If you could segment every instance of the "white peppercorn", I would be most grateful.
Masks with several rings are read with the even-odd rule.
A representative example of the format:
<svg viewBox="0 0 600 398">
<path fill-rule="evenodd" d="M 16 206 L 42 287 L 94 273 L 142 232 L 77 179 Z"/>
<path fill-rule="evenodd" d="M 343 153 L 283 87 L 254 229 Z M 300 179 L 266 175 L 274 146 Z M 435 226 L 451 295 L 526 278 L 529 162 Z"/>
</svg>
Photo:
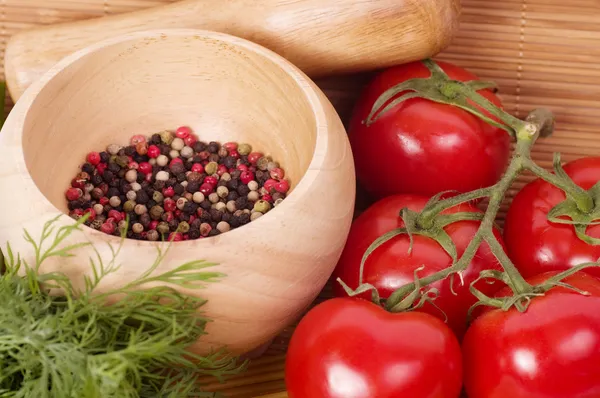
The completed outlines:
<svg viewBox="0 0 600 398">
<path fill-rule="evenodd" d="M 171 143 L 171 148 L 177 151 L 179 151 L 183 149 L 185 145 L 183 139 L 179 138 L 174 138 L 172 142 Z"/>
<path fill-rule="evenodd" d="M 121 200 L 118 196 L 114 196 L 110 198 L 109 201 L 110 206 L 115 207 L 116 207 L 120 206 L 121 202 Z"/>
<path fill-rule="evenodd" d="M 228 188 L 224 186 L 219 186 L 216 191 L 217 195 L 221 198 L 225 198 L 228 196 L 229 192 Z"/>
<path fill-rule="evenodd" d="M 219 198 L 220 199 L 217 193 L 214 192 L 210 194 L 208 198 L 211 203 L 215 203 L 219 202 Z"/>
<path fill-rule="evenodd" d="M 226 206 L 227 210 L 231 213 L 235 213 L 235 212 L 237 209 L 236 204 L 234 200 L 231 200 L 227 202 Z"/>
<path fill-rule="evenodd" d="M 141 185 L 137 182 L 133 182 L 135 183 L 131 183 L 131 187 L 133 191 L 137 192 L 141 190 L 142 189 Z"/>
<path fill-rule="evenodd" d="M 204 201 L 205 199 L 205 197 L 203 193 L 201 192 L 195 192 L 193 195 L 193 201 L 198 204 Z"/>
<path fill-rule="evenodd" d="M 231 229 L 230 224 L 224 221 L 222 221 L 217 224 L 217 230 L 218 230 L 222 233 L 228 232 Z"/>
<path fill-rule="evenodd" d="M 185 147 L 181 149 L 180 153 L 182 157 L 187 158 L 189 158 L 193 156 L 194 155 L 194 151 L 191 147 L 187 146 L 185 146 Z"/>
<path fill-rule="evenodd" d="M 226 204 L 222 202 L 219 202 L 215 204 L 214 208 L 219 211 L 224 212 L 226 208 Z"/>
<path fill-rule="evenodd" d="M 179 210 L 183 210 L 185 206 L 188 201 L 183 197 L 182 197 L 177 200 L 176 205 Z"/>
<path fill-rule="evenodd" d="M 93 209 L 97 216 L 102 214 L 104 210 L 104 206 L 103 205 L 98 203 L 93 206 Z"/>
<path fill-rule="evenodd" d="M 247 196 L 249 201 L 254 202 L 258 201 L 260 198 L 260 194 L 256 191 L 250 191 Z"/>
<path fill-rule="evenodd" d="M 165 181 L 169 180 L 170 176 L 168 172 L 163 170 L 161 170 L 156 174 L 155 179 L 158 181 Z"/>
<path fill-rule="evenodd" d="M 232 178 L 230 173 L 226 172 L 221 175 L 220 180 L 226 181 L 230 181 Z"/>
<path fill-rule="evenodd" d="M 116 144 L 112 144 L 107 147 L 107 152 L 111 155 L 117 155 L 118 153 L 122 148 L 122 147 Z"/>
<path fill-rule="evenodd" d="M 133 223 L 132 230 L 133 232 L 139 234 L 143 232 L 144 230 L 144 228 L 142 224 L 140 223 L 135 223 L 134 225 Z"/>
<path fill-rule="evenodd" d="M 172 159 L 178 158 L 180 156 L 180 152 L 176 150 L 175 151 L 174 149 L 169 152 L 169 157 Z"/>
<path fill-rule="evenodd" d="M 247 183 L 248 187 L 251 191 L 257 191 L 259 187 L 259 185 L 257 181 L 253 180 Z"/>
<path fill-rule="evenodd" d="M 251 213 L 250 220 L 253 221 L 263 216 L 263 213 L 256 211 Z"/>
<path fill-rule="evenodd" d="M 125 178 L 127 182 L 132 183 L 137 181 L 137 171 L 133 169 L 132 170 L 128 170 L 125 175 Z"/>
<path fill-rule="evenodd" d="M 156 159 L 156 164 L 161 167 L 163 167 L 167 165 L 169 161 L 169 159 L 167 156 L 160 154 Z"/>
<path fill-rule="evenodd" d="M 138 215 L 141 215 L 146 213 L 147 212 L 147 208 L 146 206 L 141 204 L 137 204 L 134 208 L 134 212 Z"/>
</svg>

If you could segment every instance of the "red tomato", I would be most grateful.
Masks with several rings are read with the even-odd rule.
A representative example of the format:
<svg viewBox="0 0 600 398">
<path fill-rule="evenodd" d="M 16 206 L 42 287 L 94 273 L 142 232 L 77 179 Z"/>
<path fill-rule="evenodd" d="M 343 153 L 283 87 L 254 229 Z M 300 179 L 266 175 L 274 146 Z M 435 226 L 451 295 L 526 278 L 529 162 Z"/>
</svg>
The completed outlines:
<svg viewBox="0 0 600 398">
<path fill-rule="evenodd" d="M 508 254 L 524 277 L 530 276 L 553 270 L 564 270 L 582 263 L 597 261 L 600 257 L 600 246 L 589 245 L 578 238 L 572 225 L 552 223 L 547 218 L 548 212 L 556 205 L 566 199 L 564 192 L 550 184 L 540 179 L 536 179 L 524 187 L 515 197 L 508 211 L 505 224 L 504 235 Z M 589 189 L 600 180 L 600 157 L 578 159 L 563 166 L 565 171 L 575 183 L 585 189 Z M 595 238 L 600 238 L 600 225 L 593 225 L 588 227 L 587 234 Z M 585 271 L 596 276 L 600 276 L 600 268 L 590 268 Z"/>
<path fill-rule="evenodd" d="M 369 126 L 364 123 L 377 99 L 388 89 L 409 79 L 430 77 L 430 72 L 420 61 L 390 68 L 378 74 L 366 88 L 359 99 L 349 126 L 349 136 L 355 158 L 357 178 L 370 193 L 379 198 L 392 194 L 411 193 L 430 196 L 446 190 L 465 192 L 492 185 L 499 180 L 506 168 L 510 154 L 510 137 L 506 131 L 490 125 L 478 117 L 460 108 L 420 98 L 409 99 L 389 110 Z M 457 66 L 443 62 L 437 62 L 452 79 L 463 81 L 477 80 L 476 76 Z M 478 92 L 497 106 L 501 106 L 500 99 L 487 88 Z"/>
<path fill-rule="evenodd" d="M 560 288 L 550 290 L 545 296 L 533 298 L 527 312 L 521 313 L 513 308 L 507 311 L 496 309 L 486 313 L 475 320 L 467 332 L 463 341 L 464 380 L 468 398 L 600 398 L 600 295 L 600 281 L 583 274 L 572 277 L 566 282 L 597 295 L 588 297 Z"/>
<path fill-rule="evenodd" d="M 419 273 L 420 278 L 452 266 L 452 259 L 437 242 L 430 238 L 417 235 L 413 236 L 413 248 L 411 253 L 408 252 L 410 241 L 408 235 L 399 235 L 382 245 L 369 256 L 364 267 L 363 282 L 373 284 L 383 298 L 387 298 L 394 290 L 414 280 L 414 270 L 424 265 L 425 269 Z M 348 296 L 336 279 L 340 277 L 353 290 L 358 287 L 360 262 L 366 250 L 376 238 L 396 228 L 403 226 L 403 222 L 399 216 L 400 210 L 405 207 L 415 211 L 422 210 L 429 198 L 413 195 L 396 195 L 382 199 L 371 206 L 353 222 L 346 245 L 333 275 L 334 295 L 341 297 Z M 429 286 L 440 290 L 435 303 L 443 312 L 428 303 L 421 310 L 443 319 L 447 316 L 449 325 L 460 338 L 466 329 L 467 310 L 477 301 L 469 291 L 469 286 L 479 275 L 480 271 L 488 269 L 501 269 L 495 257 L 491 252 L 487 244 L 482 244 L 469 267 L 463 274 L 465 284 L 461 285 L 458 277 L 454 278 L 453 290 L 456 294 L 452 294 L 450 277 Z M 445 229 L 453 241 L 460 257 L 480 226 L 480 221 L 461 221 L 448 225 Z M 489 295 L 505 285 L 500 282 L 489 284 L 485 281 L 479 281 L 477 288 Z M 481 212 L 468 203 L 446 210 L 446 214 L 460 211 Z M 360 296 L 368 299 L 371 293 L 366 293 Z M 495 231 L 497 239 L 502 242 L 499 232 Z"/>
<path fill-rule="evenodd" d="M 285 373 L 287 390 L 290 398 L 393 398 L 403 397 L 434 398 L 457 398 L 460 392 L 462 383 L 462 371 L 460 347 L 456 338 L 444 323 L 429 315 L 415 312 L 392 314 L 367 301 L 354 298 L 333 298 L 315 307 L 301 320 L 293 335 L 287 352 Z"/>
</svg>

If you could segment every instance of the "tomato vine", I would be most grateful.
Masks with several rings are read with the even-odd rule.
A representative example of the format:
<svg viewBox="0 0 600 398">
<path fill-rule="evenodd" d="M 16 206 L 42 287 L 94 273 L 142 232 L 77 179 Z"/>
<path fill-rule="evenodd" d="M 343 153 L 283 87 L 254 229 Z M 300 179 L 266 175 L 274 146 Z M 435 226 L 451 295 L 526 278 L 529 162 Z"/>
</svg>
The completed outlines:
<svg viewBox="0 0 600 398">
<path fill-rule="evenodd" d="M 586 227 L 600 218 L 600 183 L 586 191 L 572 181 L 562 168 L 559 153 L 554 156 L 554 174 L 536 164 L 531 157 L 531 149 L 538 138 L 550 136 L 554 130 L 554 116 L 548 109 L 535 109 L 523 120 L 518 119 L 501 109 L 479 94 L 477 90 L 494 86 L 492 82 L 452 80 L 433 60 L 424 60 L 424 64 L 431 73 L 431 77 L 410 79 L 387 90 L 376 102 L 364 123 L 368 126 L 384 113 L 405 100 L 418 97 L 441 103 L 453 105 L 471 112 L 492 125 L 505 129 L 516 141 L 515 151 L 508 167 L 501 179 L 494 185 L 442 199 L 443 193 L 434 196 L 421 212 L 416 212 L 405 208 L 399 212 L 405 226 L 388 232 L 374 241 L 364 254 L 360 268 L 359 286 L 353 290 L 338 278 L 339 282 L 350 296 L 355 296 L 371 290 L 373 302 L 384 305 L 389 312 L 399 312 L 418 308 L 431 298 L 426 286 L 446 278 L 461 278 L 462 272 L 466 270 L 482 243 L 487 243 L 504 271 L 490 270 L 482 271 L 479 278 L 470 285 L 470 291 L 480 301 L 473 306 L 486 305 L 507 310 L 513 307 L 522 312 L 526 311 L 533 297 L 541 295 L 556 286 L 568 287 L 582 294 L 587 293 L 564 283 L 564 279 L 585 268 L 600 266 L 597 262 L 581 264 L 559 273 L 539 284 L 532 285 L 523 278 L 493 233 L 494 222 L 507 191 L 515 180 L 524 172 L 528 171 L 565 192 L 566 199 L 548 213 L 549 221 L 571 224 L 581 240 L 594 245 L 600 244 L 599 240 L 586 235 Z M 363 282 L 363 271 L 366 260 L 380 245 L 401 234 L 427 236 L 437 241 L 452 258 L 453 264 L 449 267 L 421 279 L 415 270 L 415 280 L 397 289 L 386 300 L 382 300 L 375 287 Z M 458 258 L 454 244 L 442 228 L 456 220 L 482 220 L 478 230 L 462 255 Z M 491 298 L 475 288 L 475 283 L 482 279 L 497 279 L 508 285 L 514 293 L 512 297 Z M 463 203 L 482 198 L 489 198 L 487 209 L 483 214 L 470 213 L 440 214 L 445 210 Z"/>
</svg>

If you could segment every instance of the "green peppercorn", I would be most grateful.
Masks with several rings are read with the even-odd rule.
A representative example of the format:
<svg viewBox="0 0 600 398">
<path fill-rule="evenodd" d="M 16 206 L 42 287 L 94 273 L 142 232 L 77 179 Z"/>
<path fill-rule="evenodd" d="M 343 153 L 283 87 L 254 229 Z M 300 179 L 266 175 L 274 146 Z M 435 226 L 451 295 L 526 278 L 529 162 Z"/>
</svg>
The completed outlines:
<svg viewBox="0 0 600 398">
<path fill-rule="evenodd" d="M 136 206 L 137 205 L 135 201 L 130 201 L 130 200 L 126 202 L 125 202 L 123 206 L 123 210 L 127 213 L 133 212 Z"/>
<path fill-rule="evenodd" d="M 271 206 L 269 202 L 264 200 L 258 200 L 255 204 L 253 210 L 253 211 L 263 213 L 263 214 L 267 212 L 271 209 Z"/>
<path fill-rule="evenodd" d="M 174 137 L 172 133 L 168 131 L 163 131 L 159 133 L 162 142 L 167 145 L 171 145 L 174 139 Z"/>
<path fill-rule="evenodd" d="M 244 143 L 240 143 L 242 144 L 239 144 L 237 150 L 240 155 L 244 156 L 250 154 L 252 151 L 252 147 L 248 144 Z"/>
<path fill-rule="evenodd" d="M 155 206 L 153 206 L 150 210 L 150 217 L 154 220 L 159 220 L 163 214 L 164 213 L 164 209 L 161 207 L 157 205 Z"/>
<path fill-rule="evenodd" d="M 158 203 L 162 203 L 164 199 L 164 198 L 163 194 L 159 191 L 154 191 L 152 198 L 152 200 L 153 200 Z"/>
<path fill-rule="evenodd" d="M 186 233 L 190 230 L 190 226 L 188 222 L 183 221 L 181 222 L 180 222 L 177 230 L 180 232 L 185 234 Z"/>
<path fill-rule="evenodd" d="M 124 156 L 118 156 L 115 161 L 121 168 L 123 168 L 127 166 L 129 162 L 129 160 L 128 156 L 122 155 Z"/>
<path fill-rule="evenodd" d="M 264 156 L 257 160 L 257 167 L 259 170 L 266 171 L 268 166 L 269 162 L 268 158 Z"/>
<path fill-rule="evenodd" d="M 280 167 L 279 163 L 274 161 L 269 161 L 267 165 L 267 169 L 269 172 L 273 169 L 275 168 L 279 168 Z"/>
<path fill-rule="evenodd" d="M 208 175 L 213 175 L 217 172 L 218 168 L 218 164 L 216 162 L 212 161 L 205 166 L 205 173 Z"/>
<path fill-rule="evenodd" d="M 96 230 L 100 230 L 101 227 L 103 223 L 101 220 L 95 219 L 95 220 L 91 222 L 90 227 Z"/>
<path fill-rule="evenodd" d="M 165 235 L 169 233 L 171 231 L 167 222 L 162 221 L 162 222 L 159 223 L 156 229 L 161 235 Z"/>
</svg>

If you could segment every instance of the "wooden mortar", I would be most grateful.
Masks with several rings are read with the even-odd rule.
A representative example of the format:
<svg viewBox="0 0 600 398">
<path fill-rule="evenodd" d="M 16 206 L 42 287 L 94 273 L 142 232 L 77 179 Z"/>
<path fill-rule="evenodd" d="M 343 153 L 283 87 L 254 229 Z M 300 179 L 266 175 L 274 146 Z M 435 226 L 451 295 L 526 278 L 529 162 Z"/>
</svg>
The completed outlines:
<svg viewBox="0 0 600 398">
<path fill-rule="evenodd" d="M 27 87 L 62 58 L 75 51 L 110 37 L 143 30 L 173 28 L 200 28 L 232 34 L 258 43 L 287 58 L 311 77 L 371 70 L 430 57 L 447 47 L 459 26 L 460 0 L 195 0 L 185 0 L 162 6 L 119 15 L 39 27 L 18 33 L 10 38 L 5 52 L 5 71 L 8 88 L 13 99 L 18 99 Z"/>
<path fill-rule="evenodd" d="M 353 214 L 355 182 L 352 154 L 342 123 L 324 94 L 301 71 L 279 55 L 249 41 L 220 33 L 196 30 L 165 30 L 129 34 L 91 46 L 64 59 L 27 90 L 10 115 L 0 134 L 0 245 L 4 249 L 9 241 L 13 251 L 31 264 L 35 261 L 33 249 L 23 238 L 24 227 L 38 240 L 44 223 L 59 215 L 58 225 L 72 224 L 73 220 L 64 214 L 67 210 L 64 193 L 87 153 L 113 143 L 125 144 L 133 134 L 147 134 L 184 125 L 192 127 L 202 140 L 246 142 L 280 161 L 292 183 L 292 191 L 282 203 L 260 219 L 221 235 L 196 241 L 176 242 L 157 272 L 163 272 L 191 260 L 207 260 L 221 265 L 210 269 L 227 275 L 221 281 L 207 284 L 205 289 L 184 291 L 208 299 L 204 311 L 214 322 L 209 323 L 207 335 L 192 348 L 202 354 L 211 348 L 226 346 L 235 353 L 247 352 L 268 341 L 296 320 L 322 289 L 333 270 L 346 240 Z M 124 284 L 140 275 L 156 258 L 157 242 L 126 240 L 118 260 L 122 267 L 99 286 L 98 293 Z M 89 259 L 93 254 L 91 247 L 76 250 L 76 257 L 47 261 L 41 272 L 58 270 L 67 274 L 78 288 L 83 286 L 83 275 L 90 274 Z M 84 231 L 70 237 L 64 245 L 91 240 L 106 261 L 112 257 L 106 243 L 118 246 L 120 239 L 84 226 Z"/>
</svg>

